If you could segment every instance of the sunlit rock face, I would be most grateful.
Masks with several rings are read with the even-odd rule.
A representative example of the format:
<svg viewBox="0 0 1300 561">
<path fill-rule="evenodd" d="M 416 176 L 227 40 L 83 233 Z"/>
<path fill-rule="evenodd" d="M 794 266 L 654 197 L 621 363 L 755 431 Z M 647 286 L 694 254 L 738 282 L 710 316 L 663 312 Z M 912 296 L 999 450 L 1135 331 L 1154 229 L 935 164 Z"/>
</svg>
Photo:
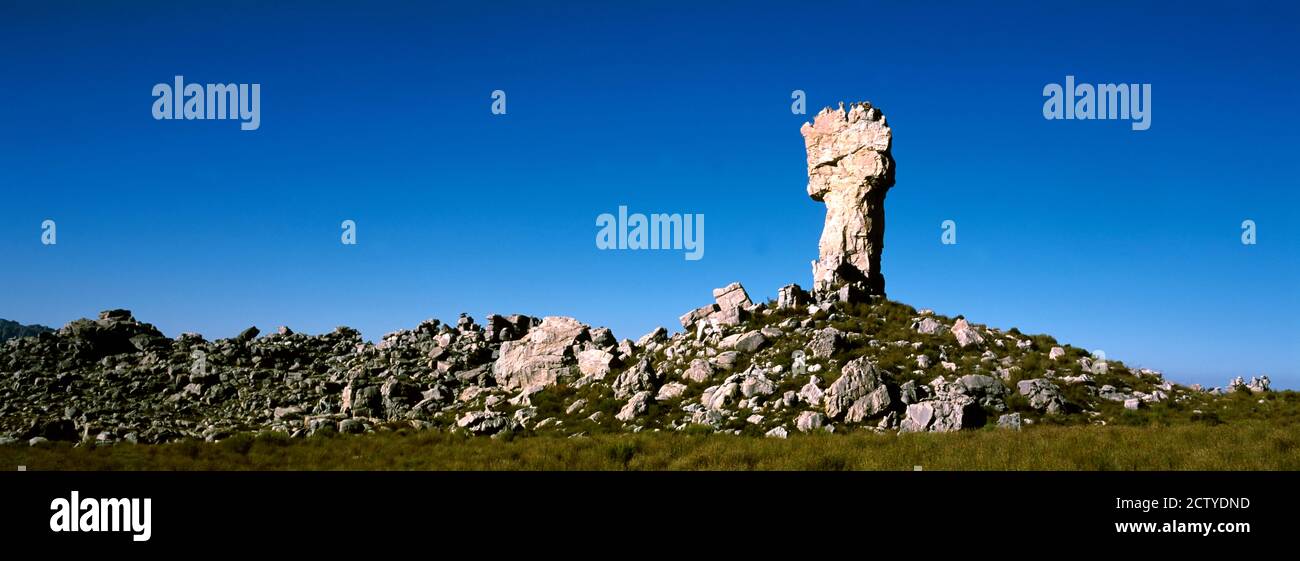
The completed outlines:
<svg viewBox="0 0 1300 561">
<path fill-rule="evenodd" d="M 813 263 L 814 293 L 824 293 L 835 291 L 846 285 L 858 285 L 870 294 L 884 294 L 884 279 L 879 270 L 885 224 L 883 203 L 888 189 L 894 185 L 894 161 L 891 154 L 892 134 L 883 114 L 866 102 L 855 102 L 846 109 L 841 102 L 838 109 L 824 108 L 811 123 L 805 123 L 800 130 L 806 145 L 809 180 L 807 190 L 812 199 L 826 204 L 827 214 L 819 245 L 819 260 Z"/>
</svg>

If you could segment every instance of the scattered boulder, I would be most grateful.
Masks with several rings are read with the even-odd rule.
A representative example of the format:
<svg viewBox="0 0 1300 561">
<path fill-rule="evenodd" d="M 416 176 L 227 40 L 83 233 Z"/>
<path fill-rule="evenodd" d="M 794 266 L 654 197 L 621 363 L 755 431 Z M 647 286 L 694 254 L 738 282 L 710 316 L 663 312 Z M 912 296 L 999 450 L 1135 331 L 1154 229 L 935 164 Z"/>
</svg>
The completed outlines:
<svg viewBox="0 0 1300 561">
<path fill-rule="evenodd" d="M 697 322 L 708 318 L 722 309 L 716 304 L 708 304 L 708 305 L 698 308 L 680 316 L 679 320 L 683 328 L 688 328 Z"/>
<path fill-rule="evenodd" d="M 548 316 L 524 338 L 516 341 L 507 341 L 501 344 L 501 357 L 492 365 L 492 373 L 498 385 L 508 389 L 518 389 L 530 386 L 550 386 L 562 381 L 567 381 L 577 363 L 575 353 L 576 348 L 583 342 L 591 340 L 587 326 L 570 317 Z"/>
<path fill-rule="evenodd" d="M 597 379 L 604 379 L 611 371 L 616 359 L 614 355 L 607 351 L 599 349 L 588 349 L 578 353 L 577 358 L 577 365 L 581 374 L 585 377 L 591 377 Z"/>
<path fill-rule="evenodd" d="M 742 395 L 747 398 L 770 395 L 775 391 L 775 384 L 770 380 L 760 371 L 751 370 L 751 372 L 746 374 L 742 379 L 740 386 Z"/>
<path fill-rule="evenodd" d="M 495 411 L 473 411 L 464 415 L 457 420 L 456 425 L 476 435 L 489 435 L 501 432 L 509 428 L 511 422 L 500 413 Z"/>
<path fill-rule="evenodd" d="M 701 398 L 701 404 L 706 408 L 712 410 L 720 410 L 725 408 L 734 402 L 736 397 L 740 390 L 739 385 L 733 382 L 729 382 L 718 386 L 707 388 Z"/>
<path fill-rule="evenodd" d="M 736 367 L 740 357 L 738 351 L 727 351 L 718 354 L 714 359 L 713 363 L 718 369 L 730 371 Z"/>
<path fill-rule="evenodd" d="M 686 391 L 687 386 L 679 382 L 670 382 L 660 387 L 658 392 L 655 397 L 655 401 L 670 401 L 679 397 Z"/>
<path fill-rule="evenodd" d="M 932 317 L 927 317 L 913 324 L 913 328 L 919 333 L 929 335 L 934 335 L 938 333 L 943 329 L 943 325 Z"/>
<path fill-rule="evenodd" d="M 976 399 L 981 406 L 990 409 L 1000 411 L 1006 409 L 1005 398 L 1011 393 L 998 379 L 984 375 L 966 375 L 958 378 L 950 387 L 953 391 Z"/>
<path fill-rule="evenodd" d="M 614 396 L 619 399 L 626 399 L 639 392 L 646 391 L 651 392 L 656 391 L 663 377 L 651 367 L 649 358 L 644 358 L 634 366 L 624 371 L 616 378 L 613 387 Z"/>
<path fill-rule="evenodd" d="M 833 327 L 828 327 L 818 331 L 812 337 L 809 349 L 811 356 L 815 359 L 826 359 L 831 357 L 838 351 L 842 350 L 846 340 L 843 332 Z"/>
<path fill-rule="evenodd" d="M 766 338 L 759 330 L 755 330 L 731 336 L 723 340 L 722 345 L 723 348 L 731 348 L 744 353 L 754 353 L 768 343 Z"/>
<path fill-rule="evenodd" d="M 900 426 L 900 432 L 950 432 L 968 428 L 976 428 L 984 424 L 984 413 L 974 399 L 960 395 L 952 395 L 939 399 L 925 401 L 907 406 L 906 415 Z"/>
<path fill-rule="evenodd" d="M 822 428 L 825 418 L 821 413 L 813 411 L 802 411 L 796 419 L 796 429 L 805 433 L 814 430 Z"/>
<path fill-rule="evenodd" d="M 706 359 L 692 359 L 687 369 L 683 372 L 682 377 L 687 380 L 698 383 L 704 383 L 711 379 L 714 373 L 713 368 Z"/>
<path fill-rule="evenodd" d="M 736 308 L 748 308 L 752 306 L 750 299 L 742 285 L 736 281 L 722 288 L 714 289 L 713 293 L 717 306 L 722 310 L 726 310 Z"/>
<path fill-rule="evenodd" d="M 649 405 L 652 400 L 652 394 L 648 391 L 640 391 L 631 397 L 625 405 L 615 417 L 619 421 L 627 422 L 638 416 L 644 415 L 648 410 Z"/>
<path fill-rule="evenodd" d="M 790 284 L 780 288 L 778 292 L 777 309 L 803 309 L 811 303 L 811 299 L 807 293 L 797 284 Z"/>
<path fill-rule="evenodd" d="M 820 379 L 815 375 L 810 377 L 810 381 L 801 388 L 798 393 L 798 397 L 808 404 L 813 407 L 822 407 L 824 394 L 823 390 L 819 388 Z"/>
<path fill-rule="evenodd" d="M 893 403 L 888 389 L 875 365 L 862 358 L 851 360 L 843 367 L 841 376 L 829 387 L 824 396 L 826 416 L 833 420 L 842 419 L 850 423 L 856 423 L 884 413 Z"/>
<path fill-rule="evenodd" d="M 950 330 L 957 339 L 959 346 L 964 347 L 971 345 L 980 345 L 984 343 L 983 337 L 978 333 L 974 327 L 970 326 L 964 318 L 956 321 Z"/>
<path fill-rule="evenodd" d="M 1040 378 L 1039 379 L 1023 380 L 1017 383 L 1017 389 L 1020 394 L 1028 398 L 1030 406 L 1038 410 L 1053 414 L 1064 413 L 1067 403 L 1065 399 L 1057 386 L 1049 380 Z"/>
<path fill-rule="evenodd" d="M 1022 424 L 1022 418 L 1020 413 L 1011 413 L 1007 414 L 1004 414 L 999 417 L 997 423 L 998 428 L 1018 431 L 1021 430 Z"/>
</svg>

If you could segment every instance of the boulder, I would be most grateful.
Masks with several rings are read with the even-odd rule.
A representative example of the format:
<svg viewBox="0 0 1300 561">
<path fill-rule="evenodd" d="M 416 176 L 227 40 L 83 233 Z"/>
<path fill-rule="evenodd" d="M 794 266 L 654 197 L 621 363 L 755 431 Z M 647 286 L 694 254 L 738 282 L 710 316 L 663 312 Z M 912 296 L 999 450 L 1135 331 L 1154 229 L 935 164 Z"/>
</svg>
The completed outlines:
<svg viewBox="0 0 1300 561">
<path fill-rule="evenodd" d="M 740 383 L 740 387 L 742 395 L 747 398 L 770 395 L 775 391 L 775 384 L 764 375 L 761 371 L 751 370 L 751 372 L 745 375 Z"/>
<path fill-rule="evenodd" d="M 510 389 L 519 389 L 530 386 L 546 387 L 569 379 L 577 363 L 575 353 L 577 346 L 590 339 L 588 327 L 569 317 L 552 316 L 545 318 L 523 338 L 515 341 L 508 341 L 501 344 L 500 357 L 492 366 L 492 373 L 498 386 Z"/>
<path fill-rule="evenodd" d="M 607 351 L 599 349 L 589 349 L 577 353 L 577 365 L 580 372 L 583 376 L 588 376 L 597 379 L 604 379 L 610 372 L 616 360 L 615 356 L 611 353 Z"/>
<path fill-rule="evenodd" d="M 997 421 L 997 427 L 1001 429 L 1014 430 L 1018 431 L 1021 430 L 1022 424 L 1022 418 L 1020 413 L 1002 414 Z"/>
<path fill-rule="evenodd" d="M 775 427 L 765 433 L 765 436 L 771 438 L 777 438 L 784 439 L 788 437 L 788 431 L 783 427 Z"/>
<path fill-rule="evenodd" d="M 972 345 L 980 345 L 984 343 L 983 337 L 978 333 L 974 327 L 970 326 L 964 318 L 956 321 L 950 330 L 957 339 L 959 346 L 964 347 Z"/>
<path fill-rule="evenodd" d="M 843 332 L 833 327 L 828 327 L 814 333 L 809 344 L 809 351 L 812 357 L 816 359 L 826 359 L 831 357 L 838 351 L 843 349 L 846 339 Z"/>
<path fill-rule="evenodd" d="M 753 305 L 741 283 L 734 282 L 724 287 L 713 290 L 713 296 L 718 307 L 724 311 L 730 309 L 740 308 L 747 309 Z"/>
<path fill-rule="evenodd" d="M 983 425 L 985 419 L 983 411 L 973 398 L 960 395 L 951 395 L 946 397 L 908 405 L 905 418 L 900 425 L 900 432 L 952 432 L 967 428 L 975 428 Z"/>
<path fill-rule="evenodd" d="M 822 406 L 824 394 L 823 390 L 819 387 L 820 379 L 816 376 L 811 376 L 810 381 L 801 388 L 798 393 L 798 397 L 811 406 L 816 407 Z"/>
<path fill-rule="evenodd" d="M 628 422 L 634 418 L 645 414 L 652 400 L 652 394 L 648 391 L 640 391 L 631 397 L 625 405 L 615 417 L 618 421 Z"/>
<path fill-rule="evenodd" d="M 735 368 L 739 360 L 739 353 L 736 351 L 727 351 L 718 354 L 713 360 L 713 365 L 722 370 L 731 370 Z"/>
<path fill-rule="evenodd" d="M 706 409 L 715 410 L 723 409 L 728 405 L 734 402 L 736 397 L 739 392 L 739 385 L 733 382 L 729 382 L 718 386 L 707 388 L 701 398 L 701 403 Z"/>
<path fill-rule="evenodd" d="M 697 322 L 708 318 L 715 313 L 721 310 L 717 304 L 708 304 L 708 305 L 698 308 L 680 316 L 679 320 L 683 328 L 688 328 Z"/>
<path fill-rule="evenodd" d="M 472 411 L 460 417 L 456 422 L 457 426 L 477 435 L 489 435 L 501 432 L 509 428 L 511 422 L 500 413 L 493 411 Z"/>
<path fill-rule="evenodd" d="M 825 419 L 821 413 L 813 411 L 802 411 L 796 419 L 796 429 L 805 433 L 813 430 L 820 429 L 823 425 Z"/>
<path fill-rule="evenodd" d="M 927 317 L 913 324 L 913 329 L 922 334 L 930 335 L 934 335 L 942 331 L 943 325 L 932 317 Z"/>
<path fill-rule="evenodd" d="M 737 352 L 752 353 L 758 350 L 767 344 L 767 339 L 759 330 L 752 330 L 736 336 L 736 338 L 732 343 L 730 348 L 734 348 Z M 726 349 L 726 340 L 724 339 L 723 345 Z"/>
<path fill-rule="evenodd" d="M 982 407 L 1000 411 L 1006 409 L 1005 399 L 1010 393 L 1007 387 L 1002 384 L 998 379 L 984 375 L 966 375 L 960 377 L 949 386 L 951 390 L 961 394 L 969 396 L 977 400 Z"/>
<path fill-rule="evenodd" d="M 1028 399 L 1030 406 L 1038 410 L 1053 414 L 1064 413 L 1067 403 L 1057 386 L 1049 380 L 1040 378 L 1040 379 L 1023 380 L 1017 383 L 1017 391 Z"/>
<path fill-rule="evenodd" d="M 874 364 L 861 357 L 848 362 L 842 369 L 842 375 L 827 390 L 824 395 L 826 416 L 830 419 L 856 423 L 885 413 L 892 403 L 891 396 L 882 376 Z"/>
<path fill-rule="evenodd" d="M 635 345 L 640 348 L 646 348 L 652 343 L 663 343 L 667 341 L 668 335 L 666 328 L 660 326 L 638 339 Z"/>
<path fill-rule="evenodd" d="M 706 382 L 713 376 L 714 370 L 707 360 L 697 358 L 692 360 L 687 368 L 682 375 L 683 379 L 698 383 Z"/>
<path fill-rule="evenodd" d="M 613 390 L 615 397 L 619 399 L 626 399 L 639 392 L 646 391 L 651 392 L 656 391 L 662 380 L 662 376 L 651 367 L 649 358 L 644 358 L 634 366 L 623 371 L 614 381 Z"/>
<path fill-rule="evenodd" d="M 687 389 L 686 385 L 679 382 L 670 382 L 660 387 L 655 397 L 655 401 L 669 401 L 680 397 Z"/>
<path fill-rule="evenodd" d="M 811 300 L 808 294 L 797 284 L 790 284 L 779 288 L 778 293 L 777 309 L 791 309 L 798 310 L 804 308 L 810 304 Z"/>
</svg>

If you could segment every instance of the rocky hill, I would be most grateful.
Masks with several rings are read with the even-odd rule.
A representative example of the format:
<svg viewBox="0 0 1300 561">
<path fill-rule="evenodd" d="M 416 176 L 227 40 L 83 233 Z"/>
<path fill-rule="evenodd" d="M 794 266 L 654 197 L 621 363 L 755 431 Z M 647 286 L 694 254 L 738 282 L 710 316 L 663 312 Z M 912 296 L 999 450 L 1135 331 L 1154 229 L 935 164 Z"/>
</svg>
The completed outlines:
<svg viewBox="0 0 1300 561">
<path fill-rule="evenodd" d="M 0 319 L 0 342 L 15 338 L 36 335 L 40 333 L 54 331 L 51 328 L 40 325 L 24 325 L 13 321 Z"/>
<path fill-rule="evenodd" d="M 218 439 L 243 431 L 276 430 L 299 436 L 323 430 L 355 433 L 404 426 L 482 434 L 555 432 L 570 436 L 615 431 L 717 431 L 778 437 L 814 430 L 948 431 L 992 425 L 1013 429 L 1039 422 L 1104 423 L 1124 410 L 1221 393 L 1174 385 L 1152 370 L 1133 370 L 1118 362 L 1095 360 L 1080 349 L 1058 344 L 1050 337 L 996 329 L 938 315 L 875 296 L 860 303 L 813 299 L 794 285 L 782 289 L 778 300 L 754 304 L 738 283 L 714 291 L 716 302 L 681 316 L 684 331 L 671 335 L 661 328 L 633 342 L 565 317 L 489 316 L 480 324 L 464 315 L 453 326 L 433 319 L 370 344 L 348 327 L 321 335 L 297 334 L 286 328 L 262 337 L 254 327 L 233 338 L 210 341 L 189 333 L 171 340 L 123 310 L 104 311 L 97 320 L 77 320 L 57 331 L 9 341 L 0 346 L 0 434 L 0 438 L 156 442 L 188 438 Z M 1229 390 L 1267 392 L 1267 378 L 1244 384 L 1238 379 Z"/>
</svg>

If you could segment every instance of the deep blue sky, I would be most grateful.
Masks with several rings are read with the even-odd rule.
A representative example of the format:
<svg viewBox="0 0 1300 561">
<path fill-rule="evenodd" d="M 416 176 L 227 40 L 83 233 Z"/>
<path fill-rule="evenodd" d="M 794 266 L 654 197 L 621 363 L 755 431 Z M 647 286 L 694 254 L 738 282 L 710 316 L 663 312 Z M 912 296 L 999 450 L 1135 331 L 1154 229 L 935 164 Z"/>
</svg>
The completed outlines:
<svg viewBox="0 0 1300 561">
<path fill-rule="evenodd" d="M 1231 376 L 1268 373 L 1279 386 L 1300 387 L 1300 342 L 1297 103 L 1300 18 L 1294 3 L 1053 2 L 711 3 L 622 2 L 558 7 L 545 3 L 477 2 L 455 5 L 306 3 L 286 8 L 253 4 L 5 2 L 0 3 L 0 317 L 57 326 L 110 307 L 126 307 L 171 335 L 188 330 L 225 338 L 250 325 L 321 333 L 346 323 L 372 339 L 432 316 L 452 321 L 460 311 L 570 315 L 632 339 L 711 299 L 710 289 L 740 280 L 757 300 L 792 281 L 808 287 L 825 208 L 807 198 L 805 158 L 799 127 L 822 106 L 865 98 L 883 109 L 894 129 L 898 185 L 890 192 L 883 268 L 891 298 L 995 326 L 1040 332 L 1136 365 L 1160 369 L 1176 380 L 1221 385 Z M 245 133 L 232 121 L 154 121 L 150 88 L 179 74 L 198 82 L 261 83 L 262 129 Z M 692 263 L 677 252 L 598 251 L 594 218 L 621 205 L 636 211 L 706 214 L 705 258 Z M 1082 82 L 1146 82 L 1153 87 L 1152 128 L 1134 133 L 1124 121 L 1045 121 L 1041 88 L 1070 74 Z M 340 245 L 340 221 L 358 222 L 359 245 Z M 40 245 L 40 223 L 58 221 L 58 246 Z M 492 116 L 490 92 L 507 91 L 508 115 Z M 958 245 L 940 245 L 940 223 L 958 223 Z M 791 114 L 790 93 L 807 91 L 809 115 Z M 1244 219 L 1258 223 L 1258 245 L 1239 243 Z"/>
</svg>

